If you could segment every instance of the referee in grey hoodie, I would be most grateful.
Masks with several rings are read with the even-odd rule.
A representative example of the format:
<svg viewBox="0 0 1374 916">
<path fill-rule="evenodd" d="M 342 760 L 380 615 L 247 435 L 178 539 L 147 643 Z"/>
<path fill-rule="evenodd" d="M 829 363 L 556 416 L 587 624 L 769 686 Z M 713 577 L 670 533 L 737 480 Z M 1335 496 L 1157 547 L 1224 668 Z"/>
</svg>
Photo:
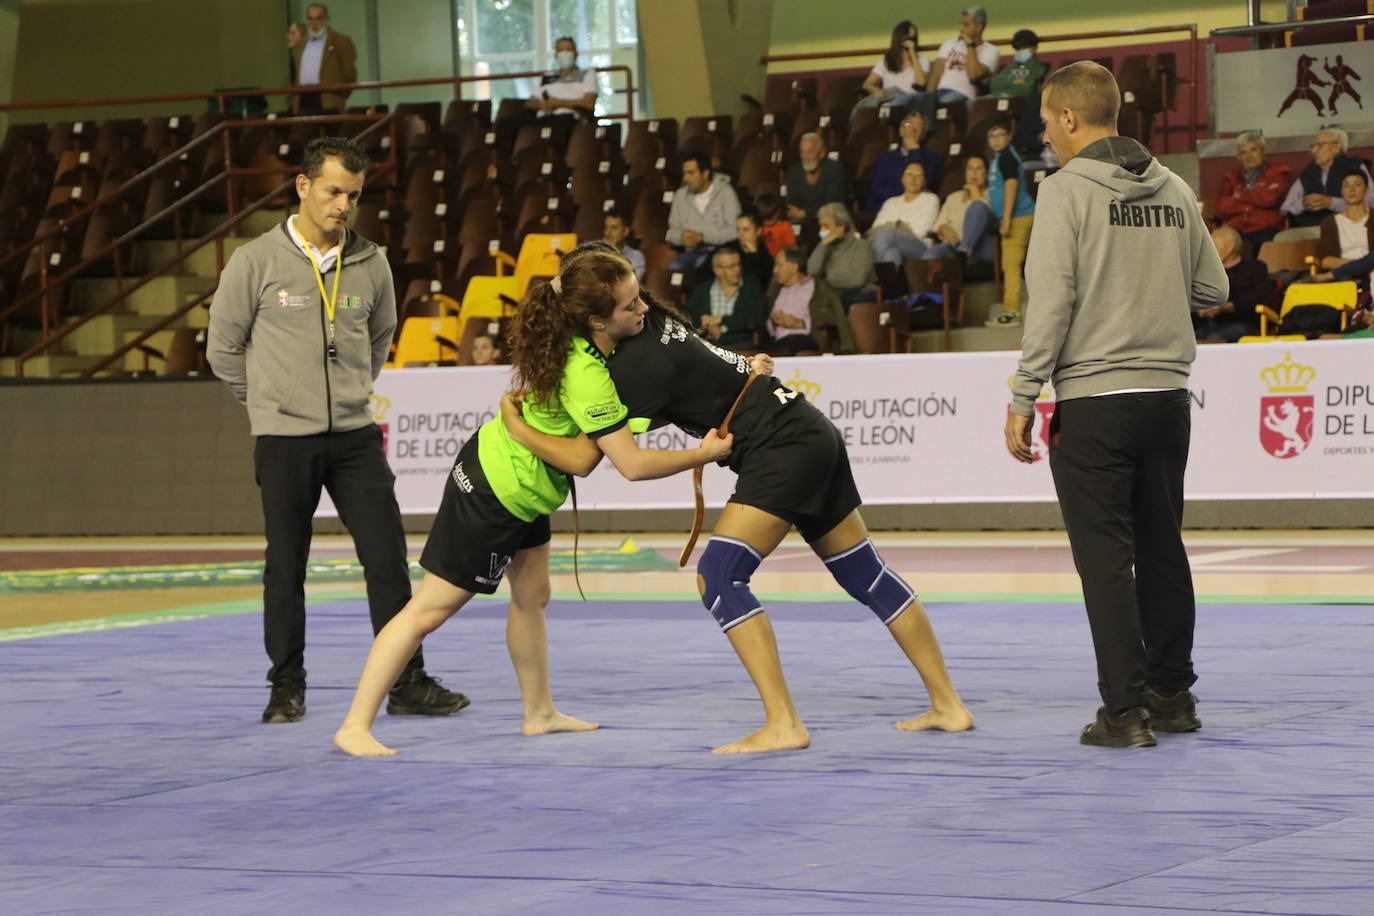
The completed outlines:
<svg viewBox="0 0 1374 916">
<path fill-rule="evenodd" d="M 314 513 L 323 488 L 327 489 L 353 539 L 364 573 L 374 635 L 400 610 L 411 596 L 404 532 L 379 429 L 368 412 L 373 383 L 386 359 L 397 319 L 391 272 L 377 246 L 346 227 L 361 193 L 368 162 L 358 145 L 346 138 L 320 138 L 308 144 L 296 182 L 300 212 L 236 251 L 223 269 L 210 311 L 207 355 L 214 372 L 246 407 L 255 441 L 254 460 L 265 520 L 264 628 L 272 688 L 263 723 L 297 722 L 305 713 L 305 580 Z M 389 714 L 447 715 L 469 704 L 466 696 L 445 689 L 425 672 L 419 650 L 390 693 Z"/>
<path fill-rule="evenodd" d="M 1057 403 L 1050 427 L 1050 466 L 1083 592 L 1094 643 L 1103 708 L 1081 734 L 1081 743 L 1109 747 L 1154 746 L 1155 731 L 1184 732 L 1198 729 L 1192 658 L 1195 607 L 1191 573 L 1181 533 L 1190 428 L 1189 371 L 1196 352 L 1190 312 L 1228 301 L 1228 280 L 1189 186 L 1135 141 L 1115 134 L 1121 95 L 1110 70 L 1083 60 L 1053 72 L 1043 87 L 1042 112 L 1047 140 L 1064 166 L 1041 184 L 1027 264 L 1028 305 L 1005 440 L 1012 457 L 1029 464 L 1033 406 L 1045 382 L 1053 382 Z"/>
</svg>

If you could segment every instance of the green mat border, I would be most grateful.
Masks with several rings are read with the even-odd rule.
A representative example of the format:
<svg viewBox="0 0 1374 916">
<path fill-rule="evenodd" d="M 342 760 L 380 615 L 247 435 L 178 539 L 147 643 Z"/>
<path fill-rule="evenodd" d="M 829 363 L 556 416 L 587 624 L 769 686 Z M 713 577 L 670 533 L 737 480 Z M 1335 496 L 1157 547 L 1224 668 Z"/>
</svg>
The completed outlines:
<svg viewBox="0 0 1374 916">
<path fill-rule="evenodd" d="M 0 630 L 0 643 L 203 619 L 262 611 L 262 600 L 254 598 L 138 613 L 34 625 Z M 1197 602 L 1202 605 L 1253 604 L 1276 605 L 1374 605 L 1374 596 L 1328 596 L 1215 595 L 1198 597 Z M 920 596 L 925 603 L 1076 603 L 1082 601 L 1081 593 L 928 593 Z M 587 602 L 657 602 L 667 600 L 693 600 L 688 594 L 666 598 L 659 592 L 588 593 Z M 839 592 L 801 592 L 797 593 L 763 593 L 758 597 L 764 602 L 823 602 L 844 600 Z M 366 592 L 354 590 L 306 595 L 307 606 L 336 601 L 366 599 Z M 575 591 L 553 593 L 553 600 L 579 601 L 579 595 Z M 504 592 L 494 596 L 479 596 L 476 600 L 507 600 Z"/>
</svg>

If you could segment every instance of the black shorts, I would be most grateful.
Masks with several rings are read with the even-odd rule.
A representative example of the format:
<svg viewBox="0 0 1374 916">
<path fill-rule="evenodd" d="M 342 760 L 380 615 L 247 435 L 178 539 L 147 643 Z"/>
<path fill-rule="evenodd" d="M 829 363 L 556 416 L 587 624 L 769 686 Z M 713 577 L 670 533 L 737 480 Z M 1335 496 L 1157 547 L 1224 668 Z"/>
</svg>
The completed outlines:
<svg viewBox="0 0 1374 916">
<path fill-rule="evenodd" d="M 739 470 L 736 488 L 729 501 L 758 508 L 793 523 L 808 543 L 830 532 L 862 503 L 859 495 L 841 433 L 828 418 L 811 404 L 805 402 L 794 405 L 782 413 L 765 441 L 752 446 Z"/>
<path fill-rule="evenodd" d="M 474 435 L 463 446 L 447 479 L 440 507 L 420 558 L 422 568 L 456 586 L 476 593 L 489 594 L 495 592 L 515 552 L 547 544 L 551 536 L 549 518 L 545 514 L 528 523 L 511 514 L 492 491 L 480 464 L 478 448 L 478 435 Z"/>
</svg>

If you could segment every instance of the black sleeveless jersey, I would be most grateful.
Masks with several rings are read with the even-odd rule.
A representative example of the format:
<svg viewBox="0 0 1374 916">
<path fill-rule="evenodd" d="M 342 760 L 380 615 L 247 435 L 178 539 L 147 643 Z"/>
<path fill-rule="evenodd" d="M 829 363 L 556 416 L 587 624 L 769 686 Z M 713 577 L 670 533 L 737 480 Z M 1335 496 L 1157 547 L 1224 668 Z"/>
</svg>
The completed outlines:
<svg viewBox="0 0 1374 916">
<path fill-rule="evenodd" d="M 620 342 L 607 363 L 615 387 L 631 418 L 664 419 L 696 438 L 719 426 L 751 373 L 748 357 L 715 346 L 672 317 L 652 308 L 645 316 L 645 327 L 639 334 Z M 731 419 L 730 429 L 736 440 L 727 464 L 736 471 L 751 448 L 766 440 L 785 412 L 807 402 L 773 376 L 759 377 L 750 387 Z"/>
</svg>

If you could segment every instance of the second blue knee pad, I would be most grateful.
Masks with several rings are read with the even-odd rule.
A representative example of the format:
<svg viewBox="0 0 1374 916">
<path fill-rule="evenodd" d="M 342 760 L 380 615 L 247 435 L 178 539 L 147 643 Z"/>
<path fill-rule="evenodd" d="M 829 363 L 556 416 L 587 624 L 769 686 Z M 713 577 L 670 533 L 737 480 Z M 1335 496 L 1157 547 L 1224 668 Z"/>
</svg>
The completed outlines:
<svg viewBox="0 0 1374 916">
<path fill-rule="evenodd" d="M 823 560 L 833 577 L 852 597 L 869 607 L 885 625 L 890 624 L 915 600 L 916 595 L 907 583 L 884 563 L 870 540 L 866 538 L 858 545 Z"/>
<path fill-rule="evenodd" d="M 702 598 L 705 605 L 725 632 L 762 611 L 762 606 L 749 590 L 749 580 L 763 559 L 750 545 L 742 541 L 722 536 L 712 536 L 698 564 L 697 571 L 704 583 Z"/>
</svg>

